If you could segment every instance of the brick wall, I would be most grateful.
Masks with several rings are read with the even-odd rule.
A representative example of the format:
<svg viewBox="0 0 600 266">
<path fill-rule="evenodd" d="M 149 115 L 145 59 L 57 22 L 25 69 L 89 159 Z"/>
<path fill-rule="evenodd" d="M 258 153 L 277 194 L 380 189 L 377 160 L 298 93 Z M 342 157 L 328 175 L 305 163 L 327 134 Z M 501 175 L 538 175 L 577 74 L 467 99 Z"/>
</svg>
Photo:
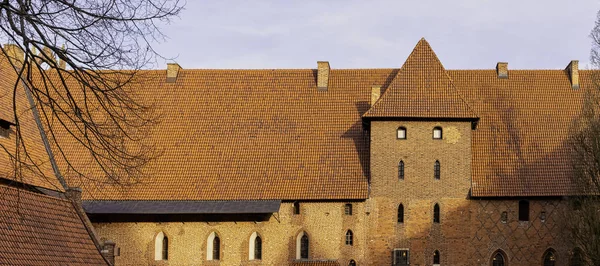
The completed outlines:
<svg viewBox="0 0 600 266">
<path fill-rule="evenodd" d="M 392 260 L 391 254 L 394 248 L 409 248 L 411 265 L 432 265 L 434 249 L 440 251 L 442 264 L 451 265 L 459 265 L 468 260 L 469 254 L 466 249 L 452 247 L 468 245 L 469 239 L 469 227 L 470 213 L 468 195 L 470 187 L 471 165 L 471 124 L 467 122 L 438 122 L 372 121 L 371 128 L 371 196 L 367 203 L 373 206 L 374 215 L 369 218 L 369 242 L 374 244 L 369 250 L 367 258 L 375 265 L 389 265 Z M 433 208 L 436 203 L 440 206 L 441 224 L 433 224 Z M 403 224 L 397 223 L 397 207 L 403 203 L 405 216 Z M 407 138 L 403 140 L 396 139 L 396 131 L 401 125 L 407 129 Z M 434 139 L 432 134 L 434 126 L 441 126 L 443 130 L 443 140 Z M 437 159 L 440 163 L 441 173 L 439 181 L 434 178 L 434 164 Z M 404 180 L 398 180 L 398 164 L 401 159 L 404 163 Z M 451 256 L 447 256 L 449 250 L 453 250 Z"/>
<path fill-rule="evenodd" d="M 353 202 L 353 216 L 344 216 L 344 206 L 346 202 L 301 202 L 301 215 L 292 215 L 292 203 L 282 203 L 279 213 L 271 217 L 269 221 L 259 222 L 169 222 L 163 223 L 149 222 L 127 223 L 95 223 L 96 229 L 102 240 L 113 240 L 120 249 L 120 256 L 115 257 L 115 265 L 279 265 L 286 265 L 295 258 L 296 236 L 304 230 L 309 236 L 310 250 L 309 259 L 336 259 L 347 264 L 352 258 L 360 265 L 366 265 L 362 251 L 366 248 L 364 221 L 364 202 Z M 221 242 L 222 256 L 218 263 L 206 262 L 206 240 L 212 231 L 218 232 Z M 162 230 L 169 240 L 169 261 L 154 261 L 154 237 Z M 249 238 L 255 230 L 261 236 L 263 249 L 261 262 L 248 262 Z M 348 229 L 352 230 L 354 235 L 354 246 L 345 246 L 345 234 Z"/>
<path fill-rule="evenodd" d="M 569 208 L 561 198 L 544 198 L 530 199 L 530 222 L 518 221 L 518 199 L 469 199 L 471 183 L 471 124 L 466 122 L 392 122 L 374 121 L 371 125 L 371 185 L 370 198 L 363 202 L 353 202 L 353 216 L 344 215 L 344 202 L 301 202 L 301 215 L 292 215 L 292 202 L 283 203 L 279 212 L 264 222 L 241 222 L 95 223 L 96 229 L 102 240 L 114 240 L 121 253 L 115 259 L 115 265 L 284 265 L 295 259 L 296 237 L 303 230 L 310 236 L 310 259 L 337 259 L 341 265 L 347 265 L 352 258 L 359 265 L 391 265 L 393 248 L 409 248 L 411 265 L 433 265 L 433 251 L 439 250 L 442 265 L 489 265 L 494 251 L 501 250 L 506 256 L 508 266 L 541 265 L 544 252 L 550 248 L 556 251 L 557 265 L 566 265 L 570 255 L 568 232 L 563 223 L 568 216 Z M 154 262 L 154 236 L 161 230 L 169 237 L 169 262 Z M 206 239 L 213 230 L 221 237 L 222 255 L 220 262 L 206 262 Z M 263 240 L 263 258 L 260 262 L 248 260 L 249 237 L 256 230 Z M 396 140 L 396 130 L 400 125 L 407 128 L 407 140 Z M 442 126 L 443 140 L 432 140 L 433 126 Z M 345 233 L 349 228 L 354 233 L 354 246 L 345 246 Z M 433 205 L 439 203 L 441 223 L 433 223 Z M 436 181 L 433 174 L 436 159 L 441 163 L 441 179 Z M 405 164 L 404 180 L 398 180 L 398 163 L 402 159 Z M 404 207 L 404 223 L 397 223 L 397 212 L 400 202 Z M 505 224 L 500 217 L 505 210 L 508 218 Z M 541 212 L 547 217 L 542 221 Z"/>
<path fill-rule="evenodd" d="M 489 261 L 495 251 L 502 250 L 508 257 L 509 265 L 514 266 L 542 265 L 542 258 L 546 250 L 552 247 L 556 252 L 556 265 L 567 265 L 572 247 L 569 240 L 569 232 L 565 225 L 566 215 L 569 211 L 569 206 L 565 201 L 558 199 L 553 200 L 543 199 L 530 200 L 530 221 L 518 221 L 518 199 L 504 200 L 472 200 L 472 207 L 471 236 L 472 257 L 470 265 L 489 265 Z M 507 211 L 507 220 L 505 224 L 501 219 L 501 213 Z M 545 219 L 541 218 L 541 212 L 545 212 Z"/>
</svg>

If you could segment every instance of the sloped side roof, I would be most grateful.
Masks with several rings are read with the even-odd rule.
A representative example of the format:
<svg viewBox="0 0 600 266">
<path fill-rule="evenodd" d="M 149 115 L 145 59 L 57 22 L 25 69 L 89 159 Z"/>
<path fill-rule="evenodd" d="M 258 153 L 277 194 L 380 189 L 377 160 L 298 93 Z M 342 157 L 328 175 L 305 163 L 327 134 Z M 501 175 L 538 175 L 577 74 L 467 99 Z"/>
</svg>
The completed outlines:
<svg viewBox="0 0 600 266">
<path fill-rule="evenodd" d="M 3 185 L 0 185 L 0 237 L 0 264 L 7 265 L 107 265 L 107 264 L 94 244 L 82 222 L 69 201 Z"/>
<path fill-rule="evenodd" d="M 15 126 L 11 126 L 11 131 L 8 138 L 4 138 L 0 137 L 0 178 L 12 179 L 24 183 L 53 190 L 64 191 L 64 190 L 56 178 L 50 164 L 48 155 L 43 145 L 38 128 L 33 118 L 33 113 L 22 86 L 18 86 L 15 97 L 12 96 L 17 79 L 17 75 L 8 61 L 4 56 L 0 56 L 0 119 L 6 120 L 15 123 L 13 98 L 16 98 L 16 108 L 19 119 L 18 123 L 20 128 L 21 134 L 20 143 L 18 151 L 15 149 L 17 137 Z M 21 162 L 24 162 L 15 168 L 15 156 L 19 156 Z M 19 169 L 18 174 L 15 176 L 15 169 Z M 30 158 L 25 157 L 26 153 Z"/>
<path fill-rule="evenodd" d="M 297 260 L 290 263 L 290 266 L 340 266 L 339 262 L 332 260 Z"/>
<path fill-rule="evenodd" d="M 495 70 L 449 70 L 448 72 L 462 95 L 481 117 L 472 139 L 472 195 L 484 197 L 489 196 L 561 196 L 573 193 L 571 185 L 572 170 L 568 140 L 573 122 L 580 114 L 586 89 L 592 89 L 591 71 L 579 70 L 581 90 L 572 90 L 567 71 L 561 70 L 509 70 L 509 79 L 499 79 Z"/>
<path fill-rule="evenodd" d="M 363 117 L 368 118 L 382 117 L 387 118 L 457 118 L 476 119 L 477 117 L 457 90 L 440 61 L 426 40 L 422 38 L 416 46 L 386 91 L 374 105 Z"/>
<path fill-rule="evenodd" d="M 261 213 L 261 214 L 278 212 L 280 207 L 281 201 L 277 200 L 249 201 L 108 201 L 83 201 L 82 205 L 87 214 L 252 214 Z"/>
<path fill-rule="evenodd" d="M 393 69 L 364 70 L 331 70 L 328 90 L 320 93 L 316 86 L 316 70 L 183 70 L 179 71 L 177 83 L 165 83 L 165 71 L 142 71 L 144 84 L 132 84 L 143 102 L 153 104 L 160 120 L 149 136 L 163 154 L 143 168 L 146 175 L 141 183 L 128 187 L 116 187 L 94 182 L 75 183 L 81 179 L 70 176 L 70 171 L 63 170 L 63 175 L 70 179 L 71 185 L 82 187 L 85 199 L 106 200 L 255 200 L 364 199 L 368 197 L 369 150 L 367 133 L 360 118 L 368 108 L 372 84 L 389 84 L 395 73 Z M 101 178 L 82 146 L 73 145 L 65 148 L 72 163 L 84 173 Z"/>
</svg>

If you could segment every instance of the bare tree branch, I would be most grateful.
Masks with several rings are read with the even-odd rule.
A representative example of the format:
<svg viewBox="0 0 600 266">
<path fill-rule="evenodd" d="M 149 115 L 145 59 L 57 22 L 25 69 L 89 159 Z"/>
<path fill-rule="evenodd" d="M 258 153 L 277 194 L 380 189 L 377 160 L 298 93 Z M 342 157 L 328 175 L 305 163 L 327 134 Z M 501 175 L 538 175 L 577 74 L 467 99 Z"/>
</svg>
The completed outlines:
<svg viewBox="0 0 600 266">
<path fill-rule="evenodd" d="M 146 68 L 159 55 L 151 48 L 154 42 L 162 40 L 164 36 L 157 25 L 167 22 L 182 11 L 182 3 L 178 0 L 61 0 L 49 1 L 17 0 L 13 1 L 5 0 L 0 2 L 0 39 L 13 44 L 0 48 L 1 54 L 7 57 L 17 77 L 12 88 L 13 106 L 13 119 L 16 125 L 14 151 L 0 145 L 2 151 L 11 155 L 16 180 L 22 167 L 27 167 L 43 174 L 29 154 L 25 140 L 22 135 L 17 97 L 18 90 L 26 89 L 30 92 L 52 149 L 64 170 L 88 181 L 126 185 L 139 182 L 142 175 L 141 168 L 159 154 L 152 144 L 144 139 L 157 117 L 152 113 L 152 106 L 142 103 L 133 87 L 141 78 L 138 70 Z M 74 160 L 73 145 L 82 149 L 102 175 L 89 176 Z"/>
<path fill-rule="evenodd" d="M 573 186 L 575 196 L 571 197 L 571 204 L 576 212 L 570 215 L 569 223 L 572 236 L 578 251 L 573 253 L 581 252 L 581 259 L 574 253 L 573 258 L 581 265 L 600 265 L 600 136 L 600 77 L 595 70 L 592 75 L 593 88 L 586 88 L 581 116 L 574 123 L 571 131 L 572 165 L 574 169 Z M 595 26 L 590 35 L 592 42 L 590 57 L 592 65 L 597 70 L 600 66 L 600 11 Z"/>
</svg>

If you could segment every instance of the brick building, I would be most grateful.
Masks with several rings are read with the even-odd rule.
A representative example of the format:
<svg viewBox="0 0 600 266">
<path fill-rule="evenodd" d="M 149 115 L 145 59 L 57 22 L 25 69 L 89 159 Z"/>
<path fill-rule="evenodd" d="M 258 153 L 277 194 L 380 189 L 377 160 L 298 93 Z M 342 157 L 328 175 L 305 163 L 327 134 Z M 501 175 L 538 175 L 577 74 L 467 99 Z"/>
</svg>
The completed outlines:
<svg viewBox="0 0 600 266">
<path fill-rule="evenodd" d="M 102 242 L 114 241 L 114 265 L 543 265 L 568 265 L 574 254 L 564 223 L 569 210 L 566 198 L 573 193 L 568 140 L 571 125 L 581 111 L 585 89 L 593 88 L 591 70 L 578 70 L 577 61 L 570 62 L 565 70 L 509 70 L 507 63 L 498 63 L 495 70 L 446 70 L 426 41 L 421 39 L 400 69 L 331 69 L 328 62 L 318 62 L 318 69 L 236 70 L 188 70 L 169 63 L 167 70 L 146 70 L 138 75 L 145 81 L 134 90 L 140 101 L 153 104 L 160 118 L 147 140 L 157 145 L 163 154 L 144 168 L 147 179 L 127 188 L 83 182 L 64 171 L 67 181 L 83 189 L 83 204 Z M 83 148 L 73 143 L 66 152 L 78 161 L 71 162 L 86 174 L 98 174 Z"/>
</svg>

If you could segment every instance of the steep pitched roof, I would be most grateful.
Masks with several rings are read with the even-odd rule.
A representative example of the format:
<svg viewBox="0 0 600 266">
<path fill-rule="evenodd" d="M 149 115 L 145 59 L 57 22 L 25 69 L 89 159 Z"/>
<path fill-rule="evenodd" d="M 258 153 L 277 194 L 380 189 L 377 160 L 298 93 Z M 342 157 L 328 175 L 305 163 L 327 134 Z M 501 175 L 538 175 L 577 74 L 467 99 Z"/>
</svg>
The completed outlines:
<svg viewBox="0 0 600 266">
<path fill-rule="evenodd" d="M 176 83 L 165 83 L 165 71 L 149 70 L 140 72 L 145 82 L 133 86 L 142 102 L 153 104 L 162 118 L 148 140 L 155 142 L 163 155 L 145 167 L 146 178 L 142 183 L 123 188 L 89 182 L 77 183 L 74 177 L 70 183 L 83 187 L 85 199 L 106 200 L 242 200 L 363 199 L 368 196 L 369 151 L 368 134 L 364 131 L 361 118 L 378 118 L 364 114 L 379 111 L 402 117 L 480 119 L 476 130 L 472 131 L 472 195 L 477 197 L 496 196 L 558 196 L 572 194 L 570 184 L 571 170 L 566 145 L 571 124 L 581 111 L 583 91 L 592 88 L 591 71 L 579 71 L 581 90 L 572 90 L 567 72 L 563 70 L 509 70 L 509 79 L 499 79 L 495 70 L 445 70 L 427 43 L 423 39 L 401 69 L 373 69 L 331 70 L 328 91 L 320 93 L 316 86 L 316 71 L 308 69 L 292 70 L 180 70 Z M 97 177 L 99 172 L 92 165 L 83 148 L 75 144 L 64 148 L 82 172 Z M 382 85 L 386 92 L 373 108 L 369 109 L 371 85 Z M 409 95 L 398 88 L 406 88 L 418 96 Z M 403 99 L 410 107 L 400 109 Z M 416 88 L 431 88 L 435 94 Z M 409 88 L 410 81 L 420 85 Z"/>
<path fill-rule="evenodd" d="M 10 64 L 6 57 L 0 55 L 0 119 L 8 121 L 12 123 L 18 123 L 21 132 L 20 139 L 14 126 L 10 127 L 9 138 L 0 137 L 0 178 L 9 179 L 35 186 L 58 191 L 64 191 L 54 173 L 50 163 L 48 154 L 43 145 L 40 133 L 33 117 L 33 113 L 29 102 L 26 97 L 24 88 L 17 83 L 17 75 Z M 15 109 L 20 121 L 15 121 L 14 116 Z M 12 97 L 16 82 L 17 84 L 15 97 Z M 15 164 L 17 156 L 21 164 Z M 17 147 L 17 138 L 19 145 Z"/>
<path fill-rule="evenodd" d="M 70 201 L 4 185 L 0 185 L 0 237 L 0 264 L 7 265 L 108 265 L 96 247 Z"/>
<path fill-rule="evenodd" d="M 427 41 L 423 37 L 417 44 L 394 79 L 380 99 L 362 116 L 366 118 L 384 117 L 389 118 L 457 118 L 476 119 L 477 117 L 458 91 L 441 63 Z"/>
</svg>

